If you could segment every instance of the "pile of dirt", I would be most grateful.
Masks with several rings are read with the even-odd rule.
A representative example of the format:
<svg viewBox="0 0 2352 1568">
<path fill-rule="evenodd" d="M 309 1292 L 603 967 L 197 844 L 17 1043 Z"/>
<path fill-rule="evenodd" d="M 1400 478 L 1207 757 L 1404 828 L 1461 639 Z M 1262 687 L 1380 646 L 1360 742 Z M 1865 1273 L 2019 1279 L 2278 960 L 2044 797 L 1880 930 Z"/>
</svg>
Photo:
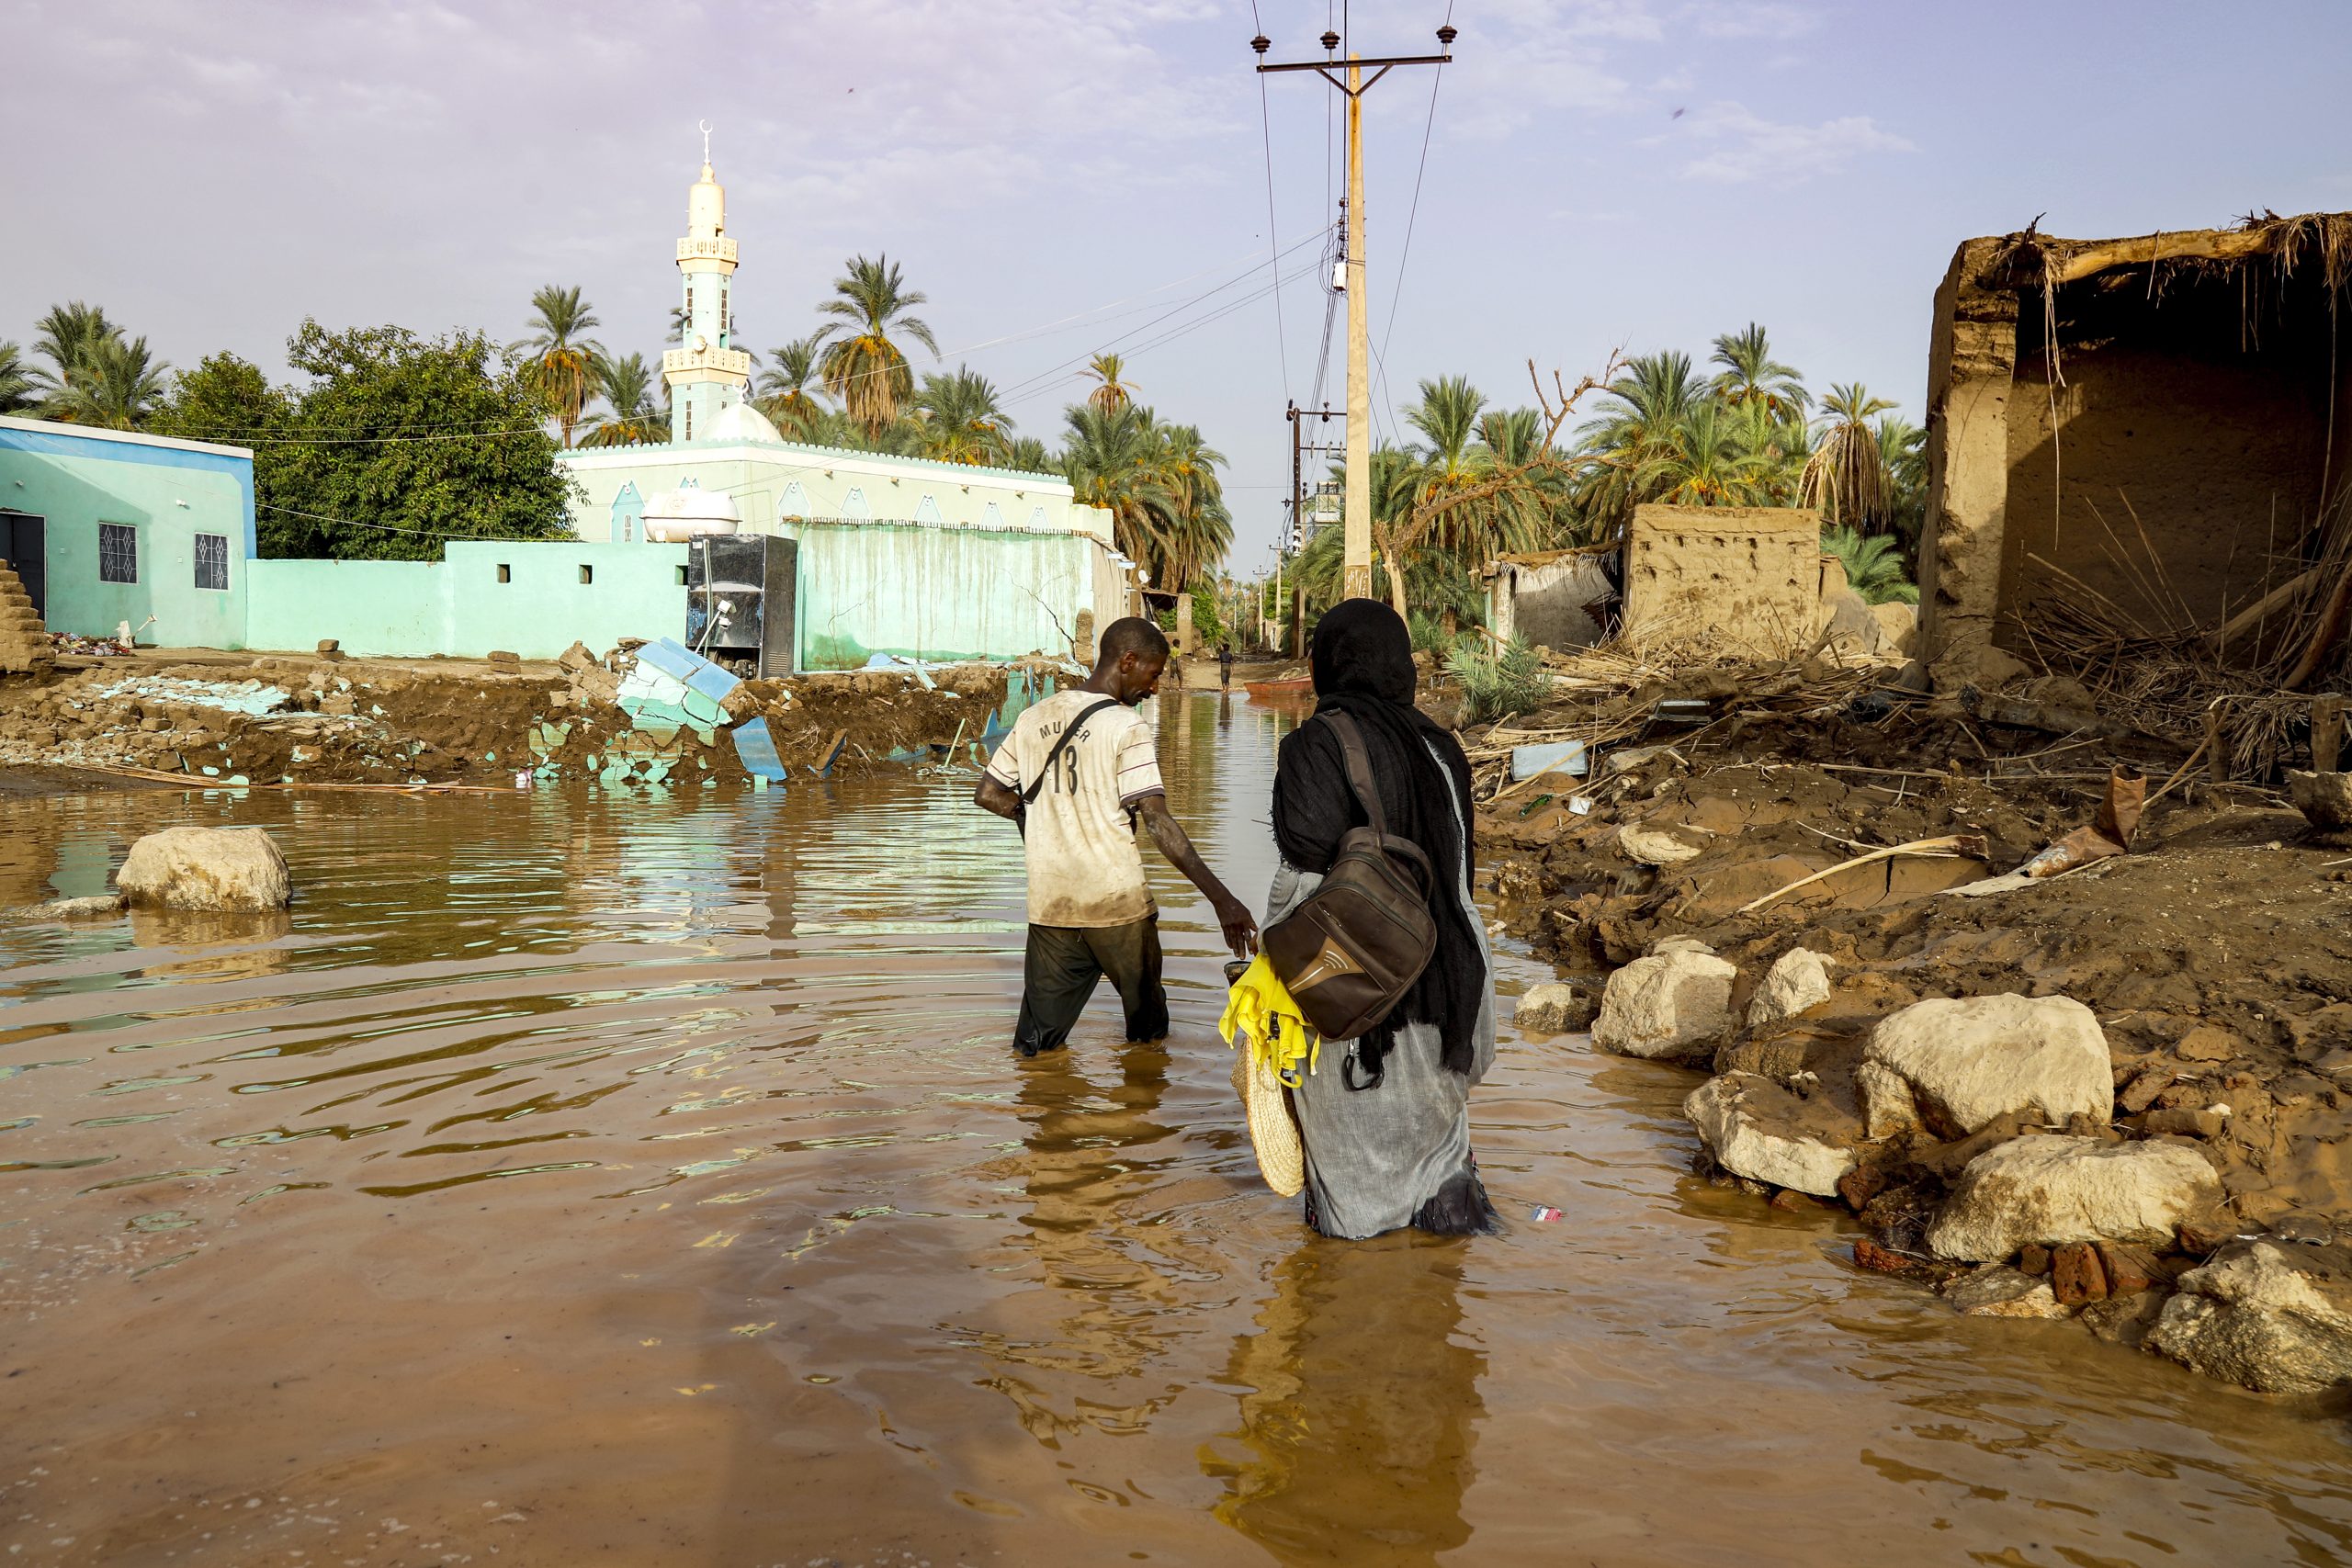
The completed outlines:
<svg viewBox="0 0 2352 1568">
<path fill-rule="evenodd" d="M 667 727 L 656 738 L 615 700 L 632 657 L 621 649 L 577 667 L 277 657 L 180 664 L 144 659 L 0 681 L 0 767 L 124 770 L 260 784 L 508 784 L 527 770 L 547 781 L 684 774 L 740 783 L 750 778 L 728 730 L 763 716 L 780 756 L 795 773 L 819 773 L 841 738 L 832 774 L 944 756 L 958 737 L 977 742 L 1007 699 L 1008 673 L 999 666 L 957 666 L 933 672 L 931 688 L 911 671 L 855 671 L 746 682 L 714 723 Z M 616 756 L 635 770 L 613 771 Z"/>
<path fill-rule="evenodd" d="M 1931 1255 L 1925 1231 L 1950 1206 L 1973 1160 L 2028 1134 L 2132 1147 L 2181 1144 L 2211 1168 L 2222 1202 L 2143 1250 L 2158 1277 L 2134 1284 L 2133 1335 L 2148 1330 L 2174 1278 L 2236 1235 L 2277 1228 L 2352 1234 L 2352 859 L 2265 786 L 2212 783 L 2178 747 L 2127 733 L 2052 732 L 2041 695 L 1971 709 L 1873 685 L 1777 711 L 1751 694 L 1771 684 L 1770 671 L 1725 690 L 1721 671 L 1622 687 L 1465 737 L 1481 768 L 1479 838 L 1500 913 L 1557 964 L 1598 983 L 1634 961 L 1678 949 L 1708 953 L 1698 988 L 1666 1002 L 1668 1023 L 1703 1017 L 1690 1039 L 1635 1051 L 1713 1074 L 1707 1094 L 1692 1096 L 1703 1140 L 1846 1162 L 1843 1180 L 1795 1190 L 1702 1161 L 1782 1207 L 1842 1201 L 1867 1232 L 1857 1261 L 1948 1285 L 1965 1267 Z M 1865 1052 L 1881 1024 L 1913 1003 L 2013 995 L 2079 1001 L 2103 1034 L 2112 1096 L 2093 1116 L 1867 1132 Z M 2093 822 L 2113 779 L 2140 779 L 2150 801 L 2125 852 L 2050 877 L 2015 875 L 2044 848 Z M 2053 1273 L 2052 1249 L 2027 1244 L 1999 1278 L 1955 1291 L 2006 1315 L 2051 1315 L 2096 1301 Z M 1586 775 L 1548 774 L 1513 784 L 1505 760 L 1513 747 L 1569 731 L 1612 737 L 1588 755 Z M 1784 955 L 1804 948 L 1826 962 L 1828 995 L 1783 1017 L 1770 1006 L 1749 1014 Z M 2140 1280 L 2139 1253 L 2101 1254 L 2108 1273 Z"/>
</svg>

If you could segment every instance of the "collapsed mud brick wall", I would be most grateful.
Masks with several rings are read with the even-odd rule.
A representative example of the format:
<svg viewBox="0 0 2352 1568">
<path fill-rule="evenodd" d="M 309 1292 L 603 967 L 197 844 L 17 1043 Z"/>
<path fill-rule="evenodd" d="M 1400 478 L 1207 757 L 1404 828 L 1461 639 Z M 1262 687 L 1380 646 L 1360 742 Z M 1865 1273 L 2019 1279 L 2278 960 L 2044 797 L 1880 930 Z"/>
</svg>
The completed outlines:
<svg viewBox="0 0 2352 1568">
<path fill-rule="evenodd" d="M 2159 637 L 2208 632 L 2301 569 L 2295 553 L 2341 492 L 2352 451 L 2352 355 L 2341 351 L 2338 320 L 2352 276 L 2352 215 L 2334 214 L 2111 242 L 2064 241 L 2030 232 L 1963 243 L 1936 296 L 1928 404 L 1928 508 L 1921 551 L 1922 641 L 1941 688 L 1993 683 L 2016 671 L 2007 655 L 2029 651 L 2022 613 L 2061 585 L 2102 596 Z"/>
<path fill-rule="evenodd" d="M 1626 547 L 1623 639 L 1635 647 L 1654 640 L 1764 660 L 1782 659 L 1803 651 L 1814 635 L 1820 586 L 1820 524 L 1817 511 L 1793 508 L 1693 507 L 1649 504 L 1636 506 Z"/>
<path fill-rule="evenodd" d="M 16 573 L 4 562 L 0 562 L 0 673 L 24 673 L 44 669 L 52 661 L 52 648 L 40 616 Z"/>
<path fill-rule="evenodd" d="M 1617 595 L 1602 561 L 1609 547 L 1589 547 L 1498 556 L 1487 568 L 1490 596 L 1489 626 L 1503 640 L 1519 637 L 1532 645 L 1559 649 L 1590 646 L 1602 638 L 1606 604 Z"/>
</svg>

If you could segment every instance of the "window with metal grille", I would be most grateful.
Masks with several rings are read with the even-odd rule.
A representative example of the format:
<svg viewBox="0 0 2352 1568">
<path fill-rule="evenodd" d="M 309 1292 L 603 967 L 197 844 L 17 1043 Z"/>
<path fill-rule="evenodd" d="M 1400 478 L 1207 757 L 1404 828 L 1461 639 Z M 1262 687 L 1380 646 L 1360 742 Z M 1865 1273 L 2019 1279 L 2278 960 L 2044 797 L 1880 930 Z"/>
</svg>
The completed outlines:
<svg viewBox="0 0 2352 1568">
<path fill-rule="evenodd" d="M 98 525 L 99 541 L 99 580 L 104 582 L 134 583 L 138 581 L 137 563 L 137 532 L 133 525 L 102 523 Z"/>
<path fill-rule="evenodd" d="M 228 536 L 198 532 L 194 536 L 194 585 L 200 590 L 227 591 L 229 587 Z"/>
</svg>

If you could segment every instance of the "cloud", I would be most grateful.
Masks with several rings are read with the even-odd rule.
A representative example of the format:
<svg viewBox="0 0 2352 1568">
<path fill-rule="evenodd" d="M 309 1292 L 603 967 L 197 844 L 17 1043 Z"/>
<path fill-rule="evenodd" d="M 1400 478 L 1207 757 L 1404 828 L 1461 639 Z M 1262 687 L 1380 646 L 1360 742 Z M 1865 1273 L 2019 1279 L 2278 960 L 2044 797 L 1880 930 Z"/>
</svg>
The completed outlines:
<svg viewBox="0 0 2352 1568">
<path fill-rule="evenodd" d="M 1683 15 L 1692 20 L 1701 35 L 1718 39 L 1785 39 L 1809 32 L 1820 25 L 1820 15 L 1808 7 L 1770 0 L 1739 0 L 1731 4 L 1713 1 L 1687 7 Z"/>
<path fill-rule="evenodd" d="M 1844 117 L 1812 125 L 1786 124 L 1765 119 L 1735 101 L 1694 110 L 1685 122 L 1685 134 L 1711 145 L 1683 165 L 1682 177 L 1724 183 L 1764 183 L 1786 186 L 1842 170 L 1859 157 L 1871 153 L 1915 152 L 1917 147 L 1905 138 L 1882 129 L 1869 117 Z"/>
</svg>

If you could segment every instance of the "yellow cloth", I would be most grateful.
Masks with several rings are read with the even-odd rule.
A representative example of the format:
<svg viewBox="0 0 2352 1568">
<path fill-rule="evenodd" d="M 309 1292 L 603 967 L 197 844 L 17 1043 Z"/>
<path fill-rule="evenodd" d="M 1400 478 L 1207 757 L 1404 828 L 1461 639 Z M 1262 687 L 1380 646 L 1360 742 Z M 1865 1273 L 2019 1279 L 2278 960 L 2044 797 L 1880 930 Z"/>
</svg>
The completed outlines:
<svg viewBox="0 0 2352 1568">
<path fill-rule="evenodd" d="M 1300 1080 L 1299 1064 L 1304 1061 L 1309 1073 L 1318 1065 L 1320 1038 L 1306 1022 L 1298 1006 L 1272 970 L 1265 955 L 1261 953 L 1230 988 L 1228 1003 L 1218 1024 L 1221 1035 L 1230 1045 L 1238 1032 L 1246 1036 L 1258 1058 L 1273 1070 L 1284 1084 L 1295 1088 Z"/>
</svg>

